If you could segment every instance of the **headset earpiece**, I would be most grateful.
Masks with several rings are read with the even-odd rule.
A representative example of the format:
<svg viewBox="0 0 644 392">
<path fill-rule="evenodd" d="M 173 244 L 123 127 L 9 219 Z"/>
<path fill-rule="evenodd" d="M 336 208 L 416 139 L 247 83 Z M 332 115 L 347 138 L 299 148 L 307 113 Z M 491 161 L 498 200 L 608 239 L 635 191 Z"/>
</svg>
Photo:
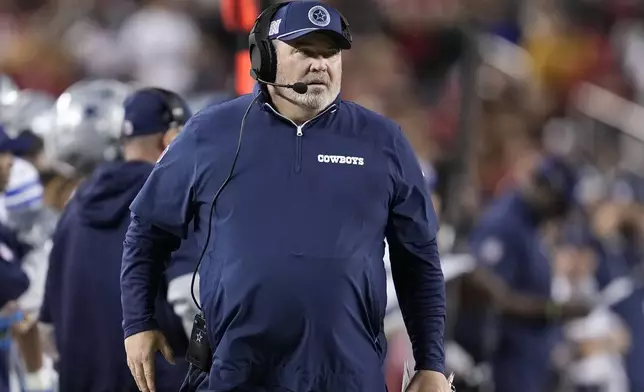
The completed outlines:
<svg viewBox="0 0 644 392">
<path fill-rule="evenodd" d="M 255 41 L 255 38 L 251 38 L 251 42 L 252 42 L 250 51 L 251 61 L 251 76 L 255 79 L 260 79 L 271 82 L 275 80 L 276 76 L 276 55 L 274 46 L 267 40 L 263 40 Z"/>
<path fill-rule="evenodd" d="M 165 109 L 163 116 L 163 122 L 169 124 L 169 128 L 174 128 L 185 124 L 192 113 L 186 112 L 186 107 L 176 94 L 167 90 L 160 88 L 154 87 L 148 90 L 153 91 L 161 97 L 164 103 Z"/>
<path fill-rule="evenodd" d="M 249 52 L 251 64 L 251 68 L 250 73 L 253 79 L 261 78 L 262 55 L 261 51 L 258 46 L 258 38 L 261 42 L 261 38 L 258 32 L 259 26 L 259 20 L 260 16 L 256 21 L 249 35 Z"/>
<path fill-rule="evenodd" d="M 251 63 L 250 75 L 255 79 L 261 79 L 270 82 L 274 82 L 276 77 L 277 63 L 275 48 L 268 39 L 271 20 L 278 10 L 290 2 L 283 2 L 270 6 L 260 14 L 257 18 L 249 36 L 249 51 Z"/>
</svg>

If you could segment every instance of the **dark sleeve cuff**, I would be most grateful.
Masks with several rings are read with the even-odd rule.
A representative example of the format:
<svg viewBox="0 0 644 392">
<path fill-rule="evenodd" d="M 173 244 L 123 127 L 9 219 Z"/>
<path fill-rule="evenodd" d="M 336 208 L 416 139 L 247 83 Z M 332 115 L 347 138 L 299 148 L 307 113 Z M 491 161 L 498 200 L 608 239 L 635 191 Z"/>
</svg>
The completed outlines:
<svg viewBox="0 0 644 392">
<path fill-rule="evenodd" d="M 445 372 L 445 366 L 444 362 L 425 361 L 423 362 L 416 362 L 415 369 L 416 371 L 425 370 L 429 370 L 438 372 L 444 374 Z"/>
<path fill-rule="evenodd" d="M 124 338 L 127 338 L 138 333 L 151 330 L 158 330 L 159 326 L 157 322 L 152 319 L 152 320 L 140 322 L 126 327 L 124 327 Z"/>
</svg>

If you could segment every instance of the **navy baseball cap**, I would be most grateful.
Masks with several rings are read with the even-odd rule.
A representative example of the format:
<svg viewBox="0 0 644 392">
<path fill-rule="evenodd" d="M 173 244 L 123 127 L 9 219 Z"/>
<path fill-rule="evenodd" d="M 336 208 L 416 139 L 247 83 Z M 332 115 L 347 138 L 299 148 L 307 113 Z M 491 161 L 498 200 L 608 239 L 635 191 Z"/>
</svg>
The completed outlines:
<svg viewBox="0 0 644 392">
<path fill-rule="evenodd" d="M 124 103 L 124 122 L 122 132 L 123 137 L 134 137 L 166 132 L 169 128 L 171 124 L 168 118 L 168 105 L 161 92 L 150 89 L 143 89 L 134 93 L 127 97 Z M 175 117 L 181 117 L 186 120 L 191 116 L 191 112 L 185 101 L 179 98 L 178 101 L 182 106 L 176 110 L 181 110 L 183 113 L 175 113 Z"/>
<path fill-rule="evenodd" d="M 4 127 L 0 124 L 0 153 L 11 153 L 15 155 L 19 155 L 22 154 L 29 149 L 31 145 L 25 140 L 20 138 L 13 138 L 6 132 Z"/>
<path fill-rule="evenodd" d="M 351 49 L 351 41 L 348 33 L 343 32 L 343 23 L 341 14 L 335 9 L 318 1 L 304 1 L 300 0 L 291 2 L 280 8 L 274 16 L 269 26 L 268 40 L 276 39 L 287 42 L 296 39 L 313 32 L 321 32 L 326 34 L 333 39 L 340 49 Z"/>
</svg>

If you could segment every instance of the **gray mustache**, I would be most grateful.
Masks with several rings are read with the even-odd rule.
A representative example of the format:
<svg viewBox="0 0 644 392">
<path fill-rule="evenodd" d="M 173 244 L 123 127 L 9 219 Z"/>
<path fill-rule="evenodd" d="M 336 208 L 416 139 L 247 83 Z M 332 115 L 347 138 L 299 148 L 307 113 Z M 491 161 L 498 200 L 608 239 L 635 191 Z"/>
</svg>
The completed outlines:
<svg viewBox="0 0 644 392">
<path fill-rule="evenodd" d="M 314 79 L 310 79 L 302 81 L 303 83 L 308 84 L 322 84 L 326 85 L 330 84 L 330 80 L 326 79 L 327 78 L 323 79 L 318 78 Z"/>
</svg>

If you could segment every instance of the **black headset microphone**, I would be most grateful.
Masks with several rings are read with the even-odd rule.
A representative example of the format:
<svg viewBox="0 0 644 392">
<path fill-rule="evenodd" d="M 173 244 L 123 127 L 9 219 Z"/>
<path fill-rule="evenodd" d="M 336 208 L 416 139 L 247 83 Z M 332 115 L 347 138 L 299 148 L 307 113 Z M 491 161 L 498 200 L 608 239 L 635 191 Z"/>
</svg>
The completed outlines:
<svg viewBox="0 0 644 392">
<path fill-rule="evenodd" d="M 259 78 L 255 79 L 261 83 L 277 87 L 289 88 L 300 94 L 305 94 L 308 90 L 308 85 L 302 82 L 297 82 L 293 84 L 281 84 L 269 82 L 263 80 Z"/>
</svg>

